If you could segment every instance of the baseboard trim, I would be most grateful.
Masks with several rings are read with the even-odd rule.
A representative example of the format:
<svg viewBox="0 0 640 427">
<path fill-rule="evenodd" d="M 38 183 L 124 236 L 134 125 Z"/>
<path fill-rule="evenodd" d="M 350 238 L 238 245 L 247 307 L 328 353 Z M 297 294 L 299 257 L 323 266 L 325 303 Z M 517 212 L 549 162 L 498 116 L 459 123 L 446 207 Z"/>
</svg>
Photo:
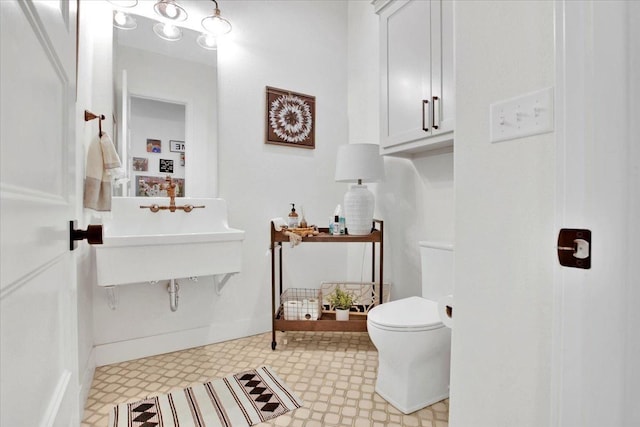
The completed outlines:
<svg viewBox="0 0 640 427">
<path fill-rule="evenodd" d="M 70 403 L 73 397 L 68 395 L 71 391 L 69 389 L 70 381 L 72 377 L 72 373 L 65 368 L 61 373 L 54 391 L 51 396 L 49 403 L 40 423 L 40 427 L 51 427 L 58 424 L 61 416 L 63 419 L 71 415 L 68 411 L 70 408 L 65 403 Z"/>
<path fill-rule="evenodd" d="M 217 323 L 213 325 L 152 336 L 117 342 L 101 344 L 94 347 L 95 359 L 95 366 L 102 366 L 186 349 L 249 336 L 265 332 L 264 328 L 258 328 L 251 319 L 225 323 Z"/>
<path fill-rule="evenodd" d="M 89 354 L 89 356 L 85 364 L 82 376 L 80 379 L 79 384 L 80 389 L 78 394 L 80 411 L 79 412 L 80 420 L 80 424 L 84 415 L 84 410 L 88 398 L 95 373 L 96 364 L 95 357 L 95 348 L 92 348 Z"/>
</svg>

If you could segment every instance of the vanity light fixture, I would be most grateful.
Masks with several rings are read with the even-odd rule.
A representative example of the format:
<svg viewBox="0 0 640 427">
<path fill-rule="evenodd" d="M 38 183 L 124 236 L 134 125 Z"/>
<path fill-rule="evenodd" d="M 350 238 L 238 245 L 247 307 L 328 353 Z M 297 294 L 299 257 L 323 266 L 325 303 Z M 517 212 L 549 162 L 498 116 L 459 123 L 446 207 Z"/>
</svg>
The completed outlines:
<svg viewBox="0 0 640 427">
<path fill-rule="evenodd" d="M 186 20 L 188 15 L 185 9 L 181 6 L 174 0 L 159 0 L 154 6 L 154 11 L 159 15 L 166 19 L 177 22 Z"/>
<path fill-rule="evenodd" d="M 134 7 L 138 4 L 138 0 L 109 0 L 107 1 L 115 6 L 123 8 L 130 8 Z"/>
<path fill-rule="evenodd" d="M 202 34 L 198 36 L 196 42 L 197 40 L 198 45 L 203 48 L 209 50 L 216 50 L 217 48 L 217 38 L 211 34 L 207 33 L 202 33 Z"/>
<path fill-rule="evenodd" d="M 182 37 L 182 30 L 178 27 L 168 23 L 157 22 L 153 27 L 153 30 L 156 35 L 161 38 L 168 41 L 179 41 Z"/>
<path fill-rule="evenodd" d="M 130 15 L 126 13 L 119 10 L 114 9 L 113 14 L 113 26 L 119 29 L 128 30 L 132 30 L 137 28 L 137 23 L 135 19 Z"/>
<path fill-rule="evenodd" d="M 226 19 L 221 17 L 219 8 L 216 0 L 212 0 L 215 4 L 215 9 L 212 15 L 210 15 L 202 19 L 201 24 L 204 29 L 213 36 L 216 37 L 226 34 L 230 32 L 232 28 L 231 23 Z"/>
</svg>

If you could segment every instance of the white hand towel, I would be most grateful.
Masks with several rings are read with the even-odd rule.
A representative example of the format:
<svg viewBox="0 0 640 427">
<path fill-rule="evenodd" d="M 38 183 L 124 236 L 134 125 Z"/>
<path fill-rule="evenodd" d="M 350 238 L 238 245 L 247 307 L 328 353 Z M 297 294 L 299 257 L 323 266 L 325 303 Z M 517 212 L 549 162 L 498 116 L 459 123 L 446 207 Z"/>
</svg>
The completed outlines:
<svg viewBox="0 0 640 427">
<path fill-rule="evenodd" d="M 98 211 L 111 211 L 111 173 L 121 167 L 121 163 L 112 141 L 107 133 L 103 132 L 102 136 L 94 141 L 90 144 L 87 156 L 85 185 L 84 196 L 84 207 Z"/>
</svg>

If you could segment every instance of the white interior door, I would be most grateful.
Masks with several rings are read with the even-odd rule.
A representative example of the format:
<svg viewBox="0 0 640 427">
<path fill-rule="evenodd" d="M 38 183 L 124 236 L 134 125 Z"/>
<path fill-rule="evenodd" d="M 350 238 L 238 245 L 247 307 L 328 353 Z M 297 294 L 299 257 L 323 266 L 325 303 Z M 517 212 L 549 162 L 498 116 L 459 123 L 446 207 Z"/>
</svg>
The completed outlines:
<svg viewBox="0 0 640 427">
<path fill-rule="evenodd" d="M 77 1 L 1 0 L 0 4 L 1 58 L 1 119 L 0 220 L 1 224 L 0 291 L 0 425 L 5 426 L 66 426 L 78 424 L 77 338 L 74 261 L 69 249 L 68 227 L 75 203 L 74 138 L 76 29 Z"/>
<path fill-rule="evenodd" d="M 556 2 L 557 88 L 556 94 L 558 149 L 558 179 L 557 220 L 558 228 L 586 228 L 592 231 L 592 252 L 591 269 L 585 270 L 557 267 L 556 302 L 554 321 L 553 389 L 551 398 L 553 427 L 586 427 L 597 426 L 628 427 L 640 425 L 639 393 L 640 327 L 640 282 L 638 278 L 639 244 L 640 192 L 638 132 L 638 100 L 639 50 L 637 23 L 640 18 L 637 2 L 565 1 Z"/>
</svg>

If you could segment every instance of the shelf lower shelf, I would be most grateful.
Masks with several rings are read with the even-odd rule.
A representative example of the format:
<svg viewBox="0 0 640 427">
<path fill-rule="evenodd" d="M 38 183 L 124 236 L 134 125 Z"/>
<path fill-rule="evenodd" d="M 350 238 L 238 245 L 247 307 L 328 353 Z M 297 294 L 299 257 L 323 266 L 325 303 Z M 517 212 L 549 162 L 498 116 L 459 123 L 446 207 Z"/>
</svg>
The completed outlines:
<svg viewBox="0 0 640 427">
<path fill-rule="evenodd" d="M 276 316 L 274 320 L 275 330 L 282 331 L 332 331 L 355 332 L 367 332 L 367 320 L 366 316 L 359 315 L 351 316 L 348 321 L 339 321 L 335 320 L 335 314 L 331 313 L 323 313 L 320 319 L 316 320 L 284 320 L 281 315 Z"/>
</svg>

